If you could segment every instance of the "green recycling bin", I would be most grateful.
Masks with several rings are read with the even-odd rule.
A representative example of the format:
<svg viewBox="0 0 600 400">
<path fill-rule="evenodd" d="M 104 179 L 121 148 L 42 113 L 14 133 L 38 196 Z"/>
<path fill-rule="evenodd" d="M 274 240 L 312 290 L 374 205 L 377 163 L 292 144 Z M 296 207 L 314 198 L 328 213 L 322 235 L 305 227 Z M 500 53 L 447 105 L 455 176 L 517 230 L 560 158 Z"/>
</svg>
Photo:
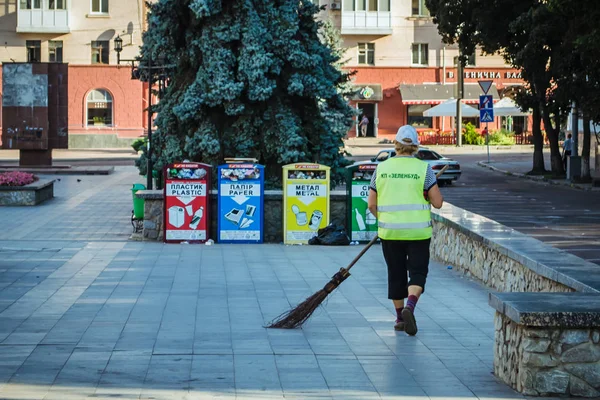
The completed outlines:
<svg viewBox="0 0 600 400">
<path fill-rule="evenodd" d="M 377 167 L 377 163 L 364 162 L 352 165 L 347 167 L 347 203 L 348 215 L 347 226 L 351 241 L 367 242 L 374 238 L 378 231 L 378 227 L 376 217 L 368 210 L 367 203 L 371 179 Z"/>
<path fill-rule="evenodd" d="M 138 198 L 135 193 L 140 190 L 145 190 L 146 186 L 142 184 L 133 184 L 132 190 L 133 202 L 133 215 L 136 220 L 143 220 L 144 216 L 144 199 Z"/>
</svg>

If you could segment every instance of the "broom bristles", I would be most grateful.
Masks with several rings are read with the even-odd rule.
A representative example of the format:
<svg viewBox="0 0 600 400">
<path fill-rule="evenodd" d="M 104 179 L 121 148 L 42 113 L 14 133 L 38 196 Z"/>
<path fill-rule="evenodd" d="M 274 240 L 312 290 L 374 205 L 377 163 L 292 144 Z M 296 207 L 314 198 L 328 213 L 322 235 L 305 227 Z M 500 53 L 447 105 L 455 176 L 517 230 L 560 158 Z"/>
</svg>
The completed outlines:
<svg viewBox="0 0 600 400">
<path fill-rule="evenodd" d="M 323 289 L 321 289 L 308 298 L 293 309 L 282 314 L 273 320 L 266 328 L 293 329 L 299 327 L 308 319 L 325 299 L 329 293 Z"/>
<path fill-rule="evenodd" d="M 348 270 L 344 268 L 341 268 L 324 287 L 291 310 L 282 314 L 272 321 L 266 328 L 294 329 L 302 325 L 314 312 L 318 307 L 327 297 L 335 289 L 346 279 L 351 275 Z"/>
</svg>

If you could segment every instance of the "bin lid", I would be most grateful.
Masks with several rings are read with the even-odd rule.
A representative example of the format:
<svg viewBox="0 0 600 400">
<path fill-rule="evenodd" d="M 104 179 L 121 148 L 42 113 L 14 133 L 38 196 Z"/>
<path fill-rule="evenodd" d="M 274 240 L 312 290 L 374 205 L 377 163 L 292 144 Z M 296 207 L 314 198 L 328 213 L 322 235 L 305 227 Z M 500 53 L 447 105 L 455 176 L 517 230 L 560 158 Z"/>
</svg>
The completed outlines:
<svg viewBox="0 0 600 400">
<path fill-rule="evenodd" d="M 133 186 L 131 190 L 134 191 L 145 190 L 146 188 L 146 186 L 142 184 L 136 183 L 138 184 L 133 184 Z"/>
<path fill-rule="evenodd" d="M 326 170 L 330 170 L 330 166 L 323 165 L 316 163 L 302 162 L 298 162 L 296 163 L 288 164 L 281 167 L 285 170 L 307 169 L 308 170 L 315 169 Z"/>
<path fill-rule="evenodd" d="M 363 161 L 365 162 L 358 162 L 354 164 L 348 166 L 345 168 L 351 171 L 362 170 L 375 170 L 378 164 L 378 163 L 367 161 Z"/>
<path fill-rule="evenodd" d="M 236 163 L 256 163 L 259 161 L 255 158 L 225 158 L 225 163 L 231 164 Z"/>
</svg>

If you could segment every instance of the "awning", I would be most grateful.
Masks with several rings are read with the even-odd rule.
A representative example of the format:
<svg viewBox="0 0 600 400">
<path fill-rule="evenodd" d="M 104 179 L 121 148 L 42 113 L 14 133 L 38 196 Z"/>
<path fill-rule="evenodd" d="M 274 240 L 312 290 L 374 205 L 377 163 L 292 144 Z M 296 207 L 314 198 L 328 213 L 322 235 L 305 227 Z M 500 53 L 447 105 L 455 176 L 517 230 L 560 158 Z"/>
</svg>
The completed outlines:
<svg viewBox="0 0 600 400">
<path fill-rule="evenodd" d="M 401 93 L 403 104 L 440 104 L 451 98 L 455 97 L 456 84 L 415 84 L 411 85 L 407 84 L 402 84 L 399 88 Z M 484 94 L 478 84 L 464 84 L 464 97 L 463 102 L 469 104 L 479 104 L 479 96 Z M 489 91 L 488 94 L 493 96 L 494 101 L 499 101 L 499 95 L 496 87 L 492 86 Z"/>
<path fill-rule="evenodd" d="M 351 100 L 356 101 L 383 101 L 383 92 L 381 84 L 354 84 L 352 88 L 356 91 L 355 95 L 351 97 Z"/>
</svg>

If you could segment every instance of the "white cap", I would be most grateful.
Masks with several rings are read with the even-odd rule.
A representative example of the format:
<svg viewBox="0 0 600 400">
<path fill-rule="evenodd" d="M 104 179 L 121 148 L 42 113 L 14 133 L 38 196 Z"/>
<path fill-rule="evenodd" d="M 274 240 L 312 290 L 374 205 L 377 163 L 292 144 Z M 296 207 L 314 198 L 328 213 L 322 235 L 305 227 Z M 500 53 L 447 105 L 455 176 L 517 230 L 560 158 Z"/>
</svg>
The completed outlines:
<svg viewBox="0 0 600 400">
<path fill-rule="evenodd" d="M 399 128 L 395 138 L 396 141 L 402 144 L 407 145 L 419 145 L 418 134 L 416 130 L 413 126 L 408 125 L 404 125 Z"/>
</svg>

